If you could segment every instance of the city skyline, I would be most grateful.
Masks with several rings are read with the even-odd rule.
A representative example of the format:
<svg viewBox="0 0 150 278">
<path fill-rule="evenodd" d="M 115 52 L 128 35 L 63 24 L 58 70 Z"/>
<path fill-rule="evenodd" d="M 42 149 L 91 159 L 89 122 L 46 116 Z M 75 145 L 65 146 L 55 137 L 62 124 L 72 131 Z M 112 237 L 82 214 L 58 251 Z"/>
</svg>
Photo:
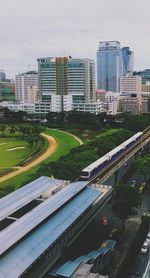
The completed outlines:
<svg viewBox="0 0 150 278">
<path fill-rule="evenodd" d="M 21 73 L 30 70 L 37 69 L 37 63 L 36 58 L 43 57 L 70 55 L 74 58 L 87 58 L 96 60 L 96 53 L 99 41 L 108 40 L 119 40 L 122 46 L 128 46 L 134 51 L 135 57 L 135 70 L 142 70 L 150 67 L 148 58 L 150 41 L 149 36 L 149 26 L 150 22 L 149 13 L 150 4 L 148 0 L 141 1 L 139 0 L 134 3 L 128 0 L 124 2 L 117 0 L 106 1 L 92 0 L 94 1 L 78 0 L 55 0 L 55 2 L 48 0 L 38 1 L 21 0 L 23 1 L 15 0 L 11 2 L 7 0 L 1 4 L 0 19 L 1 28 L 0 33 L 1 42 L 0 47 L 0 69 L 4 69 L 9 78 L 14 78 L 15 74 Z"/>
</svg>

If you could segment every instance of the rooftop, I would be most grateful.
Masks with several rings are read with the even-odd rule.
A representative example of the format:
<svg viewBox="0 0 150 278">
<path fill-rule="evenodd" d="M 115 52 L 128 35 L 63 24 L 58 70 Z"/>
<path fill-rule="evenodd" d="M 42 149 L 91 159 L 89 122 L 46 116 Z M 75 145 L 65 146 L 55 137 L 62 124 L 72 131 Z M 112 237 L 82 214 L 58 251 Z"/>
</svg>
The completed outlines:
<svg viewBox="0 0 150 278">
<path fill-rule="evenodd" d="M 75 184 L 68 186 L 52 197 L 45 202 L 49 201 L 47 208 L 44 207 L 44 212 L 41 208 L 44 203 L 41 204 L 33 210 L 34 214 L 31 216 L 33 224 L 37 224 L 40 220 L 41 225 L 35 229 L 19 242 L 16 242 L 15 232 L 21 236 L 24 234 L 25 225 L 20 232 L 18 226 L 14 229 L 13 234 L 10 228 L 5 229 L 6 233 L 3 236 L 1 252 L 9 248 L 9 244 L 13 245 L 12 248 L 5 253 L 2 254 L 0 262 L 0 267 L 1 271 L 0 276 L 1 278 L 10 277 L 14 278 L 20 276 L 42 253 L 56 241 L 77 218 L 101 195 L 103 195 L 100 191 L 92 188 L 86 187 L 85 183 L 78 182 L 77 185 Z M 56 208 L 53 202 L 54 198 L 57 201 L 55 197 L 59 195 L 63 190 L 63 194 L 61 194 L 61 199 L 65 197 L 68 190 L 75 197 L 73 198 L 70 197 L 70 201 L 65 204 L 61 209 L 57 210 L 55 214 L 52 215 L 43 222 L 41 223 L 41 219 L 43 219 L 43 213 L 44 215 L 44 219 L 47 214 L 45 216 L 46 210 L 50 216 L 51 212 L 51 203 L 53 203 L 52 207 L 56 209 L 59 204 L 56 202 Z M 78 192 L 77 191 L 77 187 L 81 188 L 79 189 L 80 194 L 74 194 Z M 32 213 L 28 213 L 27 218 L 29 218 Z M 11 244 L 13 242 L 17 243 L 15 245 Z M 5 243 L 8 246 L 5 249 Z M 83 188 L 84 183 L 84 190 L 80 189 Z M 57 199 L 60 201 L 60 198 Z M 14 236 L 15 241 L 13 239 Z"/>
<path fill-rule="evenodd" d="M 0 209 L 1 207 L 0 214 L 0 221 L 11 214 L 19 209 L 36 198 L 38 197 L 49 188 L 59 183 L 60 181 L 44 176 L 43 176 L 39 178 L 30 183 L 23 187 L 15 191 L 0 199 Z"/>
</svg>

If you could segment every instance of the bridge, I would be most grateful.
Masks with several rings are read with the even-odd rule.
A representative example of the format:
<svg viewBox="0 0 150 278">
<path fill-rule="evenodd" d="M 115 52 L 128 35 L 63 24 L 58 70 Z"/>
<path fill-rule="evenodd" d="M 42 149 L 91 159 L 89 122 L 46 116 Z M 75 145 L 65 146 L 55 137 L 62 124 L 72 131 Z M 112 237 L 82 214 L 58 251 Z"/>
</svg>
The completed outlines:
<svg viewBox="0 0 150 278">
<path fill-rule="evenodd" d="M 95 182 L 101 184 L 118 171 L 122 166 L 126 164 L 128 160 L 145 147 L 150 141 L 150 128 L 149 126 L 146 130 L 145 129 L 141 138 L 140 142 L 135 143 L 132 147 L 128 148 L 121 156 L 111 163 L 106 167 L 102 170 L 101 170 L 100 174 L 96 174 L 98 175 L 93 177 L 89 182 Z"/>
<path fill-rule="evenodd" d="M 106 179 L 127 161 L 133 155 L 150 142 L 150 127 L 143 134 L 143 138 L 115 161 L 99 174 L 99 183 L 92 185 L 95 179 L 88 181 L 78 181 L 67 185 L 62 181 L 58 180 L 54 180 L 48 177 L 42 177 L 10 194 L 0 200 L 0 207 L 2 208 L 0 212 L 0 270 L 0 278 L 9 277 L 15 278 L 16 277 L 39 278 L 44 276 L 47 272 L 61 256 L 66 248 L 74 241 L 85 228 L 95 217 L 111 197 L 112 190 L 112 186 L 101 185 L 100 183 Z"/>
</svg>

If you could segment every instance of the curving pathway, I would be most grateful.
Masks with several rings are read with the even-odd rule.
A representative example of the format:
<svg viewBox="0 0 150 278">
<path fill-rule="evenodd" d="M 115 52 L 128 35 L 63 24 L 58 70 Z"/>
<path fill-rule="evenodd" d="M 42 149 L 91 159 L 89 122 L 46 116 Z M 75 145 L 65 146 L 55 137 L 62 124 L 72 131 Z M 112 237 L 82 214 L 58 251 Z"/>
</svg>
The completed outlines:
<svg viewBox="0 0 150 278">
<path fill-rule="evenodd" d="M 53 137 L 43 133 L 41 135 L 47 139 L 49 143 L 49 145 L 45 152 L 40 156 L 33 161 L 27 165 L 19 167 L 19 169 L 18 169 L 14 172 L 7 174 L 1 177 L 0 178 L 0 183 L 5 181 L 13 177 L 17 176 L 17 175 L 29 170 L 30 169 L 34 167 L 46 159 L 50 156 L 56 151 L 57 147 L 57 143 L 55 139 Z"/>
</svg>

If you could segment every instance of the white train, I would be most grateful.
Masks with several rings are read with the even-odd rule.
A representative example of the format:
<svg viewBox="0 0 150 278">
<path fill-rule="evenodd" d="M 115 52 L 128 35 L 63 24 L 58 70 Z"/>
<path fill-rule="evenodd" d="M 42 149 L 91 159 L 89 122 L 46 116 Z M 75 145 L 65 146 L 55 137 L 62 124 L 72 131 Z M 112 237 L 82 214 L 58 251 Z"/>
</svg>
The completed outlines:
<svg viewBox="0 0 150 278">
<path fill-rule="evenodd" d="M 139 132 L 124 142 L 120 145 L 115 148 L 111 151 L 106 154 L 99 159 L 94 162 L 90 165 L 83 169 L 81 173 L 81 179 L 83 180 L 87 180 L 96 175 L 103 169 L 125 152 L 126 150 L 132 146 L 138 141 L 141 139 L 143 132 Z"/>
</svg>

